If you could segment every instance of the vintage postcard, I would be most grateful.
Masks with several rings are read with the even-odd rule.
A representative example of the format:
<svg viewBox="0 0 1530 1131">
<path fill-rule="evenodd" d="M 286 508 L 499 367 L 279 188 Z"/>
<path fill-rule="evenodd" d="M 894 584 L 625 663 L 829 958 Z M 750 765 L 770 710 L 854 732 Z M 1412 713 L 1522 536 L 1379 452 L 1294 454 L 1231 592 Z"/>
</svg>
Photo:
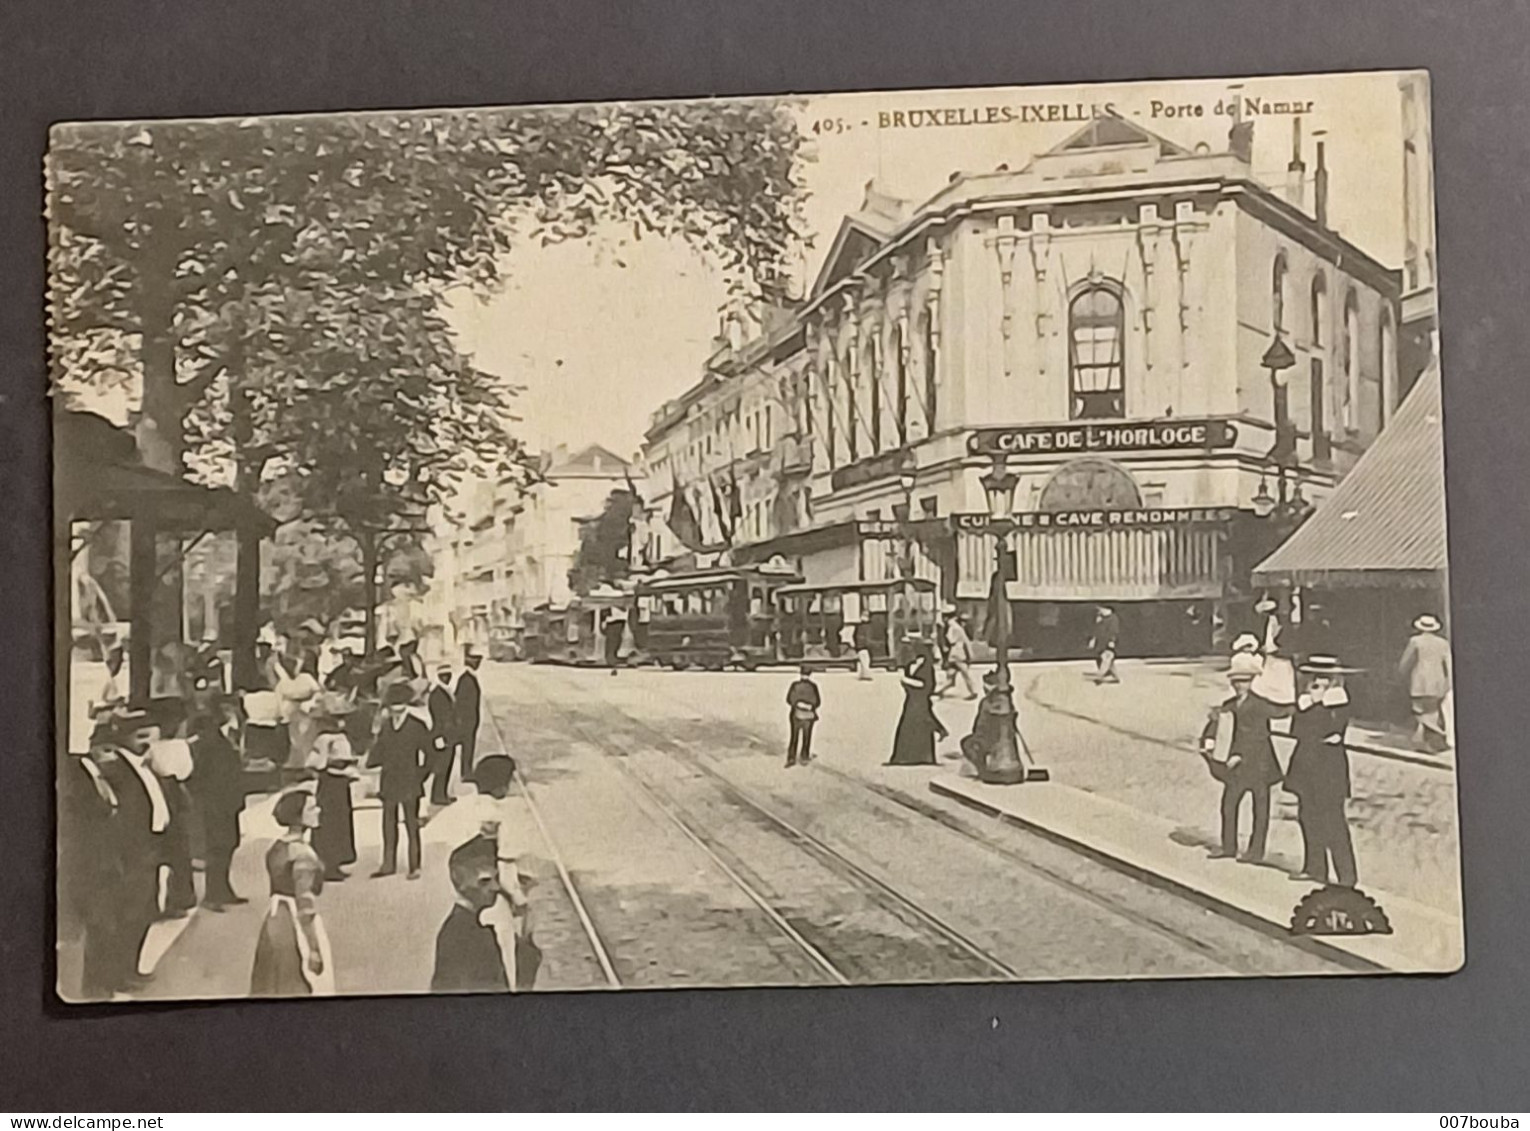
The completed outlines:
<svg viewBox="0 0 1530 1131">
<path fill-rule="evenodd" d="M 1428 75 L 1374 74 L 57 125 L 47 157 L 51 363 L 56 420 L 58 994 L 66 1001 L 1454 971 L 1463 963 Z"/>
</svg>

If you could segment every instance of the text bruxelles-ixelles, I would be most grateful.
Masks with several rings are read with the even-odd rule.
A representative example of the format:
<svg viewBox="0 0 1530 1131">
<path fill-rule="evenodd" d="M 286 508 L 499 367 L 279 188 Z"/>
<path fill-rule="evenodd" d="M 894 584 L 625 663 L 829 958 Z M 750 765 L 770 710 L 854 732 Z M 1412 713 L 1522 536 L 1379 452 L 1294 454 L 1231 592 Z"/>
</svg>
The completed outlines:
<svg viewBox="0 0 1530 1131">
<path fill-rule="evenodd" d="M 917 128 L 1024 123 L 1084 122 L 1092 119 L 1117 115 L 1115 102 L 1096 104 L 1070 103 L 1052 103 L 880 111 L 877 120 L 878 128 Z"/>
</svg>

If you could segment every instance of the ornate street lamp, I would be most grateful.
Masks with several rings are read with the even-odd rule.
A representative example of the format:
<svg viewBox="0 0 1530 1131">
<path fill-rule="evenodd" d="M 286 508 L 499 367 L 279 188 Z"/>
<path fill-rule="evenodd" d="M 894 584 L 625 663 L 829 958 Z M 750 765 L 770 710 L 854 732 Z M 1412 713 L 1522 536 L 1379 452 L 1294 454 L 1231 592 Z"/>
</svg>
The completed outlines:
<svg viewBox="0 0 1530 1131">
<path fill-rule="evenodd" d="M 996 681 L 993 713 L 998 716 L 994 744 L 984 761 L 980 780 L 990 784 L 1017 784 L 1026 781 L 1026 771 L 1019 755 L 1017 717 L 1013 696 L 1008 649 L 1010 630 L 1006 563 L 1007 541 L 1015 526 L 1013 516 L 1014 496 L 1019 477 L 1007 469 L 1005 456 L 994 455 L 992 470 L 980 480 L 987 497 L 990 519 L 989 528 L 995 539 L 995 564 L 990 589 L 995 601 L 994 613 L 997 619 L 995 636 L 996 656 Z"/>
</svg>

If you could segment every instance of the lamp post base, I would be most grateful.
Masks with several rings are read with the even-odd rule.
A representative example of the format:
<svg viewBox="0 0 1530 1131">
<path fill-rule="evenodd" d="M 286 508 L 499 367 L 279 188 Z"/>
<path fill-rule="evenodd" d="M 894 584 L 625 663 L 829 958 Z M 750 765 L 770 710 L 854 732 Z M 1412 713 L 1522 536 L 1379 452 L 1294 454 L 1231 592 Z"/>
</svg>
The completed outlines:
<svg viewBox="0 0 1530 1131">
<path fill-rule="evenodd" d="M 1023 783 L 1028 775 L 1019 753 L 1012 688 L 1004 687 L 1001 702 L 994 714 L 998 715 L 994 745 L 984 763 L 979 779 L 986 784 L 1010 785 Z"/>
</svg>

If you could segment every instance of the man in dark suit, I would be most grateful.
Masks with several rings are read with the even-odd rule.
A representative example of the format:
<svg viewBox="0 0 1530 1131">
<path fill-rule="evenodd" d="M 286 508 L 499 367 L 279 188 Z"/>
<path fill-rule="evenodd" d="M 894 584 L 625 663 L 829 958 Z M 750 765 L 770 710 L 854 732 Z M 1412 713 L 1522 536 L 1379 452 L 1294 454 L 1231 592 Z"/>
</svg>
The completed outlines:
<svg viewBox="0 0 1530 1131">
<path fill-rule="evenodd" d="M 141 951 L 150 927 L 159 914 L 158 887 L 159 868 L 166 855 L 165 840 L 170 821 L 170 809 L 161 784 L 146 760 L 149 746 L 158 736 L 159 730 L 144 710 L 123 711 L 114 722 L 110 743 L 99 763 L 118 804 L 113 845 L 121 880 L 112 913 L 118 927 L 108 980 L 117 993 L 140 988 L 145 979 L 138 968 Z"/>
<path fill-rule="evenodd" d="M 477 672 L 483 660 L 482 655 L 470 646 L 465 653 L 466 668 L 458 679 L 455 693 L 457 728 L 457 736 L 461 752 L 460 757 L 461 776 L 464 781 L 472 780 L 476 758 L 476 743 L 481 720 L 481 708 L 482 694 Z"/>
<path fill-rule="evenodd" d="M 493 840 L 481 835 L 457 847 L 449 857 L 449 871 L 457 898 L 438 932 L 431 990 L 438 993 L 461 992 L 508 992 L 510 985 L 503 953 L 495 929 L 480 922 L 480 914 L 495 903 L 500 893 L 496 845 Z"/>
<path fill-rule="evenodd" d="M 405 826 L 408 843 L 409 879 L 418 879 L 421 860 L 421 846 L 419 804 L 424 792 L 423 782 L 432 746 L 430 732 L 424 723 L 409 710 L 414 695 L 407 684 L 397 683 L 388 687 L 384 702 L 386 716 L 379 728 L 370 752 L 369 765 L 380 770 L 379 792 L 382 805 L 383 858 L 373 878 L 395 874 L 397 868 L 398 824 L 401 817 Z"/>
<path fill-rule="evenodd" d="M 430 799 L 433 805 L 444 806 L 450 803 L 449 783 L 457 745 L 457 717 L 456 707 L 451 691 L 451 669 L 443 664 L 437 671 L 437 682 L 431 687 L 426 703 L 431 722 L 431 755 L 429 766 L 431 781 Z"/>
<path fill-rule="evenodd" d="M 804 663 L 800 668 L 798 679 L 792 683 L 787 692 L 786 699 L 789 709 L 790 734 L 786 766 L 791 767 L 800 762 L 806 764 L 811 758 L 812 733 L 817 720 L 821 701 L 820 691 L 813 679 L 810 666 Z"/>
<path fill-rule="evenodd" d="M 66 756 L 61 766 L 58 782 L 58 936 L 61 941 L 78 938 L 82 943 L 80 995 L 84 1000 L 103 1000 L 124 989 L 130 970 L 122 965 L 117 905 L 122 887 L 120 860 L 114 843 L 118 799 L 107 779 L 104 763 L 117 757 L 109 719 L 98 724 L 91 738 L 89 753 Z"/>
<path fill-rule="evenodd" d="M 243 765 L 235 742 L 236 726 L 227 707 L 221 686 L 202 674 L 193 683 L 191 708 L 186 723 L 186 735 L 191 746 L 194 767 L 187 785 L 202 819 L 205 861 L 203 907 L 219 913 L 228 907 L 249 902 L 234 893 L 230 881 L 231 860 L 240 840 L 240 816 L 245 801 Z"/>
</svg>

